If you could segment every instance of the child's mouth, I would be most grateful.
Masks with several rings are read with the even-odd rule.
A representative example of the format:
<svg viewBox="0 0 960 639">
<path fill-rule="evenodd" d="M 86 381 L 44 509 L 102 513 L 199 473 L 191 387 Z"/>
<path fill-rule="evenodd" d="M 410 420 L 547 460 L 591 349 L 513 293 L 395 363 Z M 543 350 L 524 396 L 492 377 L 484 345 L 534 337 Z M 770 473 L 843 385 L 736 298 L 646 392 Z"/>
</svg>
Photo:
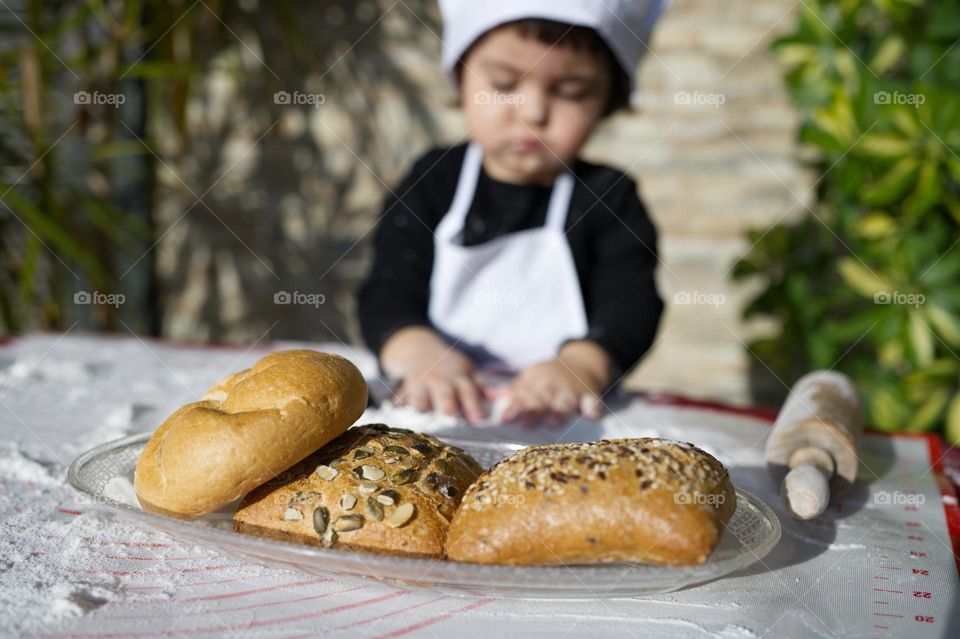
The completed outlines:
<svg viewBox="0 0 960 639">
<path fill-rule="evenodd" d="M 517 151 L 527 153 L 538 151 L 543 147 L 542 142 L 537 138 L 532 137 L 528 138 L 518 138 L 513 141 L 513 148 Z"/>
</svg>

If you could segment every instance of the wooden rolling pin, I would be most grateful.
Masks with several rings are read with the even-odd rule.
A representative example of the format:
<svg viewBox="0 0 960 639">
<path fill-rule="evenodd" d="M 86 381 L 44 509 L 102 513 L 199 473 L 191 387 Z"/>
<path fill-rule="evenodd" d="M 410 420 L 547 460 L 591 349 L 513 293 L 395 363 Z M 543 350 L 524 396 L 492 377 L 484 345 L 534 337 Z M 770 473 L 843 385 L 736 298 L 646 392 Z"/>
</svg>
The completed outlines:
<svg viewBox="0 0 960 639">
<path fill-rule="evenodd" d="M 832 495 L 841 495 L 855 483 L 859 464 L 858 447 L 863 428 L 861 401 L 852 380 L 842 373 L 820 370 L 804 375 L 792 388 L 773 426 L 766 444 L 765 454 L 768 468 L 777 480 L 782 482 L 782 492 L 787 509 L 800 519 L 813 519 L 825 511 Z"/>
</svg>

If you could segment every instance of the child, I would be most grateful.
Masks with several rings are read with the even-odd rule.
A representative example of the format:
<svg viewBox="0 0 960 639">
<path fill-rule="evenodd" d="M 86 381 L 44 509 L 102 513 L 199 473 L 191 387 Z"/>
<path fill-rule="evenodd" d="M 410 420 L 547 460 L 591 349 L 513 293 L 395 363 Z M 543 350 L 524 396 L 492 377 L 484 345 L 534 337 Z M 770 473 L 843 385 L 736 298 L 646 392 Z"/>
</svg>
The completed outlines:
<svg viewBox="0 0 960 639">
<path fill-rule="evenodd" d="M 469 143 L 425 153 L 387 203 L 374 240 L 375 260 L 357 301 L 363 336 L 388 376 L 399 381 L 396 400 L 423 411 L 438 410 L 475 423 L 485 417 L 484 401 L 493 395 L 478 371 L 499 367 L 518 372 L 508 388 L 503 420 L 559 422 L 578 411 L 591 418 L 600 416 L 600 395 L 641 359 L 653 342 L 663 306 L 653 279 L 657 260 L 655 231 L 638 196 L 635 182 L 619 171 L 579 160 L 577 155 L 600 120 L 628 105 L 633 73 L 665 0 L 440 0 L 444 19 L 443 64 L 458 89 L 466 119 Z"/>
</svg>

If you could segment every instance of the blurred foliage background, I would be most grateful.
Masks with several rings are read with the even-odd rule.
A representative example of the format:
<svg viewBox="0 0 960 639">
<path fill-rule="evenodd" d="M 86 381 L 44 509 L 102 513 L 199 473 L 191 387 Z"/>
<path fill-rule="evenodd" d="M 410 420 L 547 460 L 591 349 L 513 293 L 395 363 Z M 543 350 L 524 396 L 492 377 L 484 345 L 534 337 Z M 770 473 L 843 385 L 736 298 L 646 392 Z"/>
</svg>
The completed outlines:
<svg viewBox="0 0 960 639">
<path fill-rule="evenodd" d="M 263 336 L 347 340 L 348 301 L 362 259 L 345 259 L 378 207 L 383 183 L 395 182 L 410 153 L 409 138 L 437 136 L 429 98 L 404 69 L 421 65 L 418 58 L 399 59 L 388 46 L 420 46 L 425 68 L 440 46 L 437 37 L 422 43 L 422 30 L 439 31 L 433 0 L 406 0 L 401 4 L 377 0 L 274 1 L 164 0 L 9 0 L 0 10 L 0 289 L 0 331 L 89 329 L 173 335 L 216 341 L 250 341 Z M 277 291 L 297 289 L 324 294 L 333 301 L 310 315 L 273 303 Z M 74 295 L 96 292 L 123 297 L 124 303 L 75 304 Z M 282 95 L 320 97 L 322 104 L 277 100 Z"/>
<path fill-rule="evenodd" d="M 835 368 L 854 376 L 865 396 L 868 424 L 885 430 L 944 431 L 952 443 L 960 440 L 960 165 L 960 3 L 917 0 L 819 0 L 802 3 L 794 31 L 774 42 L 773 52 L 786 68 L 786 82 L 794 103 L 803 115 L 801 141 L 811 149 L 818 176 L 815 205 L 802 222 L 759 230 L 748 237 L 754 248 L 735 268 L 736 278 L 762 277 L 766 285 L 745 310 L 746 317 L 771 316 L 780 320 L 780 334 L 755 341 L 749 347 L 758 362 L 789 383 L 811 368 Z"/>
</svg>

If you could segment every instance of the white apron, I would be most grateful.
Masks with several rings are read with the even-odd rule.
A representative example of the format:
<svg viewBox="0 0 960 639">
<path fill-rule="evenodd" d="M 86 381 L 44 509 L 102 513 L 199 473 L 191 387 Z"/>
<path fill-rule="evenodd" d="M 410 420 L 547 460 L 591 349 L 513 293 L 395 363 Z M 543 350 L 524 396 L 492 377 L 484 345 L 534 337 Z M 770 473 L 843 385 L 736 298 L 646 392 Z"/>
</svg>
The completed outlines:
<svg viewBox="0 0 960 639">
<path fill-rule="evenodd" d="M 534 363 L 554 358 L 564 340 L 584 338 L 588 329 L 582 294 L 574 261 L 564 230 L 574 184 L 573 177 L 568 171 L 558 175 L 552 190 L 544 226 L 510 233 L 476 246 L 462 246 L 464 223 L 472 202 L 482 166 L 482 149 L 472 142 L 467 148 L 455 195 L 450 208 L 437 227 L 434 239 L 435 253 L 430 285 L 429 317 L 434 326 L 459 349 L 469 353 L 479 364 L 506 367 L 517 370 Z"/>
</svg>

